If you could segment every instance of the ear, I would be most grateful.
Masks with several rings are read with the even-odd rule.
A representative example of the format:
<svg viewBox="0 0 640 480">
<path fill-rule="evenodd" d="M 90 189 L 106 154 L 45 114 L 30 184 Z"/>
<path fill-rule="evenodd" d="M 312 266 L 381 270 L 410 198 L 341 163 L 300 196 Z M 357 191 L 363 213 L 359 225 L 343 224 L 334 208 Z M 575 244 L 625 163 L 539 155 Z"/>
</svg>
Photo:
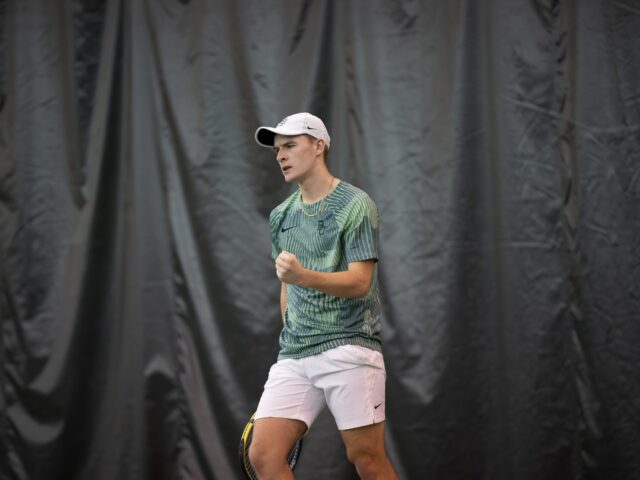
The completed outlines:
<svg viewBox="0 0 640 480">
<path fill-rule="evenodd" d="M 326 148 L 326 145 L 324 140 L 320 139 L 316 139 L 316 151 L 317 155 L 322 156 Z"/>
</svg>

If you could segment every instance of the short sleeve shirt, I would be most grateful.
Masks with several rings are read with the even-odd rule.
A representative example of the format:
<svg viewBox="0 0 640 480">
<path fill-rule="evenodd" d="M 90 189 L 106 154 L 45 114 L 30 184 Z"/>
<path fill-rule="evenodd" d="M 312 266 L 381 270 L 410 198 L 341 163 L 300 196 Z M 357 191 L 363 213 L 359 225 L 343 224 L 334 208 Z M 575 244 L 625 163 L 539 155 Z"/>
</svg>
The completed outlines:
<svg viewBox="0 0 640 480">
<path fill-rule="evenodd" d="M 365 192 L 345 182 L 341 181 L 329 195 L 315 204 L 302 205 L 299 190 L 293 194 L 271 212 L 270 225 L 272 244 L 272 255 L 274 259 L 283 251 L 293 253 L 304 268 L 325 272 L 347 271 L 349 263 L 368 260 L 378 261 L 378 229 L 379 219 L 376 205 Z M 354 344 L 380 351 L 380 305 L 376 268 L 369 291 L 362 298 L 343 298 L 295 285 L 287 285 L 287 303 L 284 326 L 280 336 L 280 349 L 279 358 L 299 358 L 316 354 L 341 345 Z"/>
</svg>

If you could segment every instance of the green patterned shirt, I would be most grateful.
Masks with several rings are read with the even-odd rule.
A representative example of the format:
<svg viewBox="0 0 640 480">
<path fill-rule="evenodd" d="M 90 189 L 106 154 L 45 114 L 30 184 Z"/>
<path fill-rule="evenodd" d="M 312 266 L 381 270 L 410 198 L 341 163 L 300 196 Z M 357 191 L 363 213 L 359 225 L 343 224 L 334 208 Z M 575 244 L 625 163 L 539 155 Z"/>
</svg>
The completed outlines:
<svg viewBox="0 0 640 480">
<path fill-rule="evenodd" d="M 346 271 L 350 262 L 378 259 L 378 214 L 375 204 L 365 192 L 345 182 L 341 181 L 329 195 L 315 204 L 303 206 L 308 213 L 321 210 L 316 216 L 307 216 L 301 209 L 300 191 L 296 191 L 270 213 L 270 223 L 272 246 L 272 255 L 274 259 L 284 250 L 294 254 L 303 267 L 317 271 L 327 272 Z M 280 349 L 279 358 L 299 358 L 317 354 L 335 347 L 348 344 L 357 345 L 381 351 L 380 330 L 380 305 L 376 270 L 370 288 L 363 298 L 343 298 L 295 285 L 287 285 L 287 303 L 284 326 L 280 336 Z"/>
</svg>

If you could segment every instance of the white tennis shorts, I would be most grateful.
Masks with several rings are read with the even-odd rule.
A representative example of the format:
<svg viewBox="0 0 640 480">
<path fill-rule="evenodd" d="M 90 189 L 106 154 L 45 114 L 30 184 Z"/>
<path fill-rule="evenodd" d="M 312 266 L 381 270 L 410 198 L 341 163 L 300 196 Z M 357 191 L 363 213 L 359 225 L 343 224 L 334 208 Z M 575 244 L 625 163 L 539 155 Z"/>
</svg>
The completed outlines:
<svg viewBox="0 0 640 480">
<path fill-rule="evenodd" d="M 337 347 L 316 355 L 299 359 L 282 359 L 272 366 L 260 401 L 255 415 L 256 419 L 268 417 L 284 418 L 302 420 L 309 428 L 327 404 L 335 420 L 339 430 L 346 430 L 385 421 L 385 387 L 386 373 L 382 353 L 364 347 L 349 345 Z"/>
</svg>

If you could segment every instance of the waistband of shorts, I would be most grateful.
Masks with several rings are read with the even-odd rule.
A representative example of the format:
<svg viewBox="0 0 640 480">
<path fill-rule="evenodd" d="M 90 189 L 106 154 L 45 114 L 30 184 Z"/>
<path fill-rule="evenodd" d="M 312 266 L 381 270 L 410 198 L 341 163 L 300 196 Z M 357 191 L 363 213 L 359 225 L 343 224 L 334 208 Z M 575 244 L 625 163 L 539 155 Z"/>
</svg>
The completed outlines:
<svg viewBox="0 0 640 480">
<path fill-rule="evenodd" d="M 281 351 L 278 356 L 278 360 L 303 358 L 319 354 L 328 350 L 345 345 L 353 345 L 368 348 L 382 353 L 382 346 L 379 340 L 366 337 L 356 336 L 330 340 L 330 341 L 304 349 L 298 352 L 292 352 L 290 353 Z"/>
</svg>

